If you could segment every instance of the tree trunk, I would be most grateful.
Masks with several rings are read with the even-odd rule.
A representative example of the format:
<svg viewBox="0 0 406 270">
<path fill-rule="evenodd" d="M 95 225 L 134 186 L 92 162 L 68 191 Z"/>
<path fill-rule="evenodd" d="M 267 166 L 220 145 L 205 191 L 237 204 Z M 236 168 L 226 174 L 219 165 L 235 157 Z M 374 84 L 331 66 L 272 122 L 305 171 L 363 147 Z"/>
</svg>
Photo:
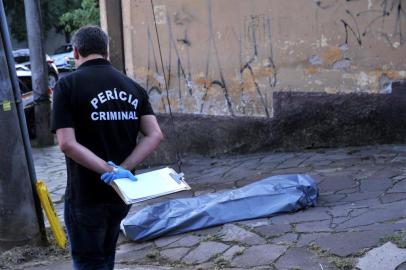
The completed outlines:
<svg viewBox="0 0 406 270">
<path fill-rule="evenodd" d="M 48 89 L 48 71 L 43 44 L 43 30 L 41 20 L 39 0 L 24 0 L 27 29 L 28 42 L 30 51 L 30 57 L 32 77 L 32 85 L 34 96 L 35 117 L 36 133 L 36 142 L 37 146 L 46 146 L 54 144 L 54 139 L 52 134 L 50 131 L 50 103 Z"/>
<path fill-rule="evenodd" d="M 2 0 L 0 0 L 0 53 L 0 100 L 0 150 L 2 154 L 0 156 L 0 253 L 5 250 L 19 245 L 34 244 L 44 244 L 46 240 L 45 229 L 41 210 L 38 198 L 33 191 L 33 182 L 31 181 L 35 176 L 35 172 L 32 165 L 28 136 L 21 102 L 21 97 L 18 86 L 13 59 L 11 53 L 11 46 Z"/>
</svg>

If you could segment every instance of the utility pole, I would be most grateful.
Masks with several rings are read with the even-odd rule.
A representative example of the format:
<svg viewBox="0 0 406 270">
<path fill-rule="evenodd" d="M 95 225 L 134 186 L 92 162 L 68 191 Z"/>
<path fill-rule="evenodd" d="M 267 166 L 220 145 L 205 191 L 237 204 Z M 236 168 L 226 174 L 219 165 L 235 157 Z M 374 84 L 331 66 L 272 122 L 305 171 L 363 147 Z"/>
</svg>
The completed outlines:
<svg viewBox="0 0 406 270">
<path fill-rule="evenodd" d="M 31 244 L 32 245 L 45 244 L 46 238 L 43 217 L 38 198 L 34 190 L 34 185 L 35 173 L 32 162 L 27 128 L 25 124 L 25 118 L 14 65 L 14 61 L 11 52 L 12 49 L 2 0 L 0 0 L 0 252 L 19 245 Z"/>
<path fill-rule="evenodd" d="M 43 45 L 43 30 L 41 20 L 39 0 L 24 0 L 28 42 L 30 52 L 30 56 L 32 79 L 32 86 L 33 90 L 36 134 L 36 142 L 37 146 L 44 146 L 53 145 L 54 143 L 53 135 L 50 131 L 50 117 L 51 111 L 50 100 L 48 90 L 48 69 L 45 57 L 45 51 Z"/>
<path fill-rule="evenodd" d="M 99 0 L 100 14 L 100 21 L 102 29 L 108 33 L 109 37 L 109 59 L 112 65 L 119 70 L 125 73 L 124 45 L 123 34 L 122 6 L 121 1 L 111 0 Z"/>
</svg>

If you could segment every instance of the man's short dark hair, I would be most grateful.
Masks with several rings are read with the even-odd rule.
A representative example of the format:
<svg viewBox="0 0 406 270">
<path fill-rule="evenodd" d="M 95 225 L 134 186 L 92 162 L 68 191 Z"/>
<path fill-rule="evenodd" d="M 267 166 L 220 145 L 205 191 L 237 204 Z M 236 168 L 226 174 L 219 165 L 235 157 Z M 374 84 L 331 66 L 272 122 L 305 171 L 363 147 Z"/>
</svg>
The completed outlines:
<svg viewBox="0 0 406 270">
<path fill-rule="evenodd" d="M 91 54 L 98 54 L 102 55 L 106 57 L 108 50 L 108 40 L 109 40 L 108 36 L 100 27 L 96 26 L 84 26 L 77 30 L 74 35 L 71 42 L 73 47 L 77 49 L 79 53 L 82 57 L 86 57 Z"/>
</svg>

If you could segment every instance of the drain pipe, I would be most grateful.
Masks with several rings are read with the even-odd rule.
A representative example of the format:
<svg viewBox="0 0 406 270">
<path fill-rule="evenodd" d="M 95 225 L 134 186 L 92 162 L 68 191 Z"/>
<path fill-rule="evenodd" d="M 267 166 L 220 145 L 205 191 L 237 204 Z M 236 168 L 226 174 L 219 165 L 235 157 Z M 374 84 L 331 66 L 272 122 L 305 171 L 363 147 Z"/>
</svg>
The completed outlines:
<svg viewBox="0 0 406 270">
<path fill-rule="evenodd" d="M 22 136 L 24 147 L 25 155 L 27 162 L 29 174 L 31 181 L 36 213 L 43 243 L 47 243 L 46 232 L 44 223 L 44 219 L 38 195 L 36 191 L 36 176 L 34 164 L 32 158 L 31 144 L 29 138 L 21 95 L 17 78 L 15 70 L 15 66 L 14 59 L 12 55 L 12 49 L 9 32 L 8 30 L 6 16 L 4 10 L 3 0 L 0 0 L 0 27 L 1 35 L 3 38 L 3 42 L 5 49 L 5 55 L 7 60 L 7 64 L 12 86 L 18 116 L 19 124 Z"/>
</svg>

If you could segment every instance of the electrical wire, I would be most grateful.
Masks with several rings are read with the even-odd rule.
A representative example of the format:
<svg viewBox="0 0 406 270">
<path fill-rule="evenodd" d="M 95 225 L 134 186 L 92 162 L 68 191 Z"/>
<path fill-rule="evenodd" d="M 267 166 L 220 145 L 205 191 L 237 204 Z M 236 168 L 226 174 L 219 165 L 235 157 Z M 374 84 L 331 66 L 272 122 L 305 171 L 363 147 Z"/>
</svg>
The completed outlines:
<svg viewBox="0 0 406 270">
<path fill-rule="evenodd" d="M 172 126 L 175 139 L 175 147 L 177 162 L 177 164 L 179 172 L 181 172 L 182 161 L 179 149 L 179 143 L 174 120 L 172 112 L 171 103 L 170 104 L 168 85 L 168 81 L 166 77 L 165 72 L 163 60 L 162 53 L 159 36 L 157 26 L 155 11 L 155 6 L 153 2 L 153 0 L 150 0 L 151 4 L 152 11 L 155 29 L 157 40 L 159 52 L 160 59 L 161 63 L 161 67 L 163 74 L 165 85 L 166 97 Z"/>
</svg>

